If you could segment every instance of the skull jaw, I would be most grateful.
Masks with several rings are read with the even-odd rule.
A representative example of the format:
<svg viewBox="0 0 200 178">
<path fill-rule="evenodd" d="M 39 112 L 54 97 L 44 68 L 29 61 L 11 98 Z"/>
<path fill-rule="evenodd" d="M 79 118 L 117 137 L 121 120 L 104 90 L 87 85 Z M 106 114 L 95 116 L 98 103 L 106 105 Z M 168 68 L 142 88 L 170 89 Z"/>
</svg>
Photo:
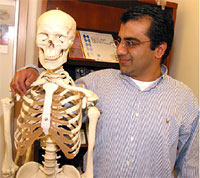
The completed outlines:
<svg viewBox="0 0 200 178">
<path fill-rule="evenodd" d="M 45 69 L 52 70 L 59 68 L 65 63 L 67 62 L 67 57 L 69 50 L 69 49 L 63 51 L 63 54 L 59 57 L 55 59 L 51 60 L 53 59 L 49 59 L 45 58 L 45 55 L 42 49 L 40 49 L 39 52 L 39 60 L 41 64 Z"/>
</svg>

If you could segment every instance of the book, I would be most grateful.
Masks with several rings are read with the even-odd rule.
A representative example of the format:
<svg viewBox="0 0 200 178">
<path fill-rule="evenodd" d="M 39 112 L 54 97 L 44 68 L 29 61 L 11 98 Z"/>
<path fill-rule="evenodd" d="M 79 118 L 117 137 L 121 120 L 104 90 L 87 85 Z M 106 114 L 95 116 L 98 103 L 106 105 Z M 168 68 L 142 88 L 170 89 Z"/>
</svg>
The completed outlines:
<svg viewBox="0 0 200 178">
<path fill-rule="evenodd" d="M 73 45 L 72 46 L 69 50 L 69 56 L 72 60 L 73 58 L 80 59 L 85 59 L 85 57 L 81 41 L 80 37 L 79 32 L 80 31 L 76 30 L 76 34 Z"/>
<path fill-rule="evenodd" d="M 84 76 L 90 73 L 95 71 L 96 70 L 87 67 L 83 67 L 79 66 L 80 67 L 76 67 L 75 70 L 75 76 L 76 80 L 79 79 L 79 78 Z"/>
<path fill-rule="evenodd" d="M 79 32 L 85 57 L 85 58 L 90 59 L 92 59 L 96 61 L 108 62 L 117 63 L 119 62 L 118 59 L 116 52 L 116 47 L 114 41 L 114 40 L 111 34 L 102 33 L 94 32 L 79 30 Z"/>
</svg>

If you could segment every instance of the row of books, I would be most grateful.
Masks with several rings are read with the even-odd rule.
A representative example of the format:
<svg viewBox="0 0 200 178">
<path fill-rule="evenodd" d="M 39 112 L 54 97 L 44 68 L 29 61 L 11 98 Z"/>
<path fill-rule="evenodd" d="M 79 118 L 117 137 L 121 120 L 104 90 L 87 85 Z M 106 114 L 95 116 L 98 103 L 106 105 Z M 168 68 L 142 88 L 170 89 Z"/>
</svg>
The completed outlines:
<svg viewBox="0 0 200 178">
<path fill-rule="evenodd" d="M 77 30 L 75 40 L 70 50 L 69 51 L 69 57 L 72 59 L 89 59 L 97 61 L 108 62 L 116 63 L 118 62 L 118 58 L 116 52 L 116 47 L 114 41 L 114 40 L 111 34 L 109 34 L 94 32 L 89 31 Z"/>
</svg>

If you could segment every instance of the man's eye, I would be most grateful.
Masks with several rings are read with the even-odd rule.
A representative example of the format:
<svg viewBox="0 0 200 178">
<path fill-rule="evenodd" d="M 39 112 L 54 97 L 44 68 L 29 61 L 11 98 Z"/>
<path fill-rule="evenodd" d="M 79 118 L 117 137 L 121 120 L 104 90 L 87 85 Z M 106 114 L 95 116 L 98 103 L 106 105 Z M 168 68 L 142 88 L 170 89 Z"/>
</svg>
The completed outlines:
<svg viewBox="0 0 200 178">
<path fill-rule="evenodd" d="M 138 43 L 134 41 L 126 41 L 126 42 L 128 46 L 129 47 L 133 47 L 137 45 Z"/>
</svg>

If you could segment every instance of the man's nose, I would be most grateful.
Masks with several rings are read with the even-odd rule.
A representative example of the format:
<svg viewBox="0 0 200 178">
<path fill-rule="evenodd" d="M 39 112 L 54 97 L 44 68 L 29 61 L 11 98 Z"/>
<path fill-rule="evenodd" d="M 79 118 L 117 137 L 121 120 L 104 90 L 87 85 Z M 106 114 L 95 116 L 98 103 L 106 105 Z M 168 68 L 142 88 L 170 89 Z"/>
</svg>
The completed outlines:
<svg viewBox="0 0 200 178">
<path fill-rule="evenodd" d="M 123 43 L 120 43 L 116 48 L 117 55 L 125 55 L 129 52 L 128 51 L 126 47 Z"/>
</svg>

